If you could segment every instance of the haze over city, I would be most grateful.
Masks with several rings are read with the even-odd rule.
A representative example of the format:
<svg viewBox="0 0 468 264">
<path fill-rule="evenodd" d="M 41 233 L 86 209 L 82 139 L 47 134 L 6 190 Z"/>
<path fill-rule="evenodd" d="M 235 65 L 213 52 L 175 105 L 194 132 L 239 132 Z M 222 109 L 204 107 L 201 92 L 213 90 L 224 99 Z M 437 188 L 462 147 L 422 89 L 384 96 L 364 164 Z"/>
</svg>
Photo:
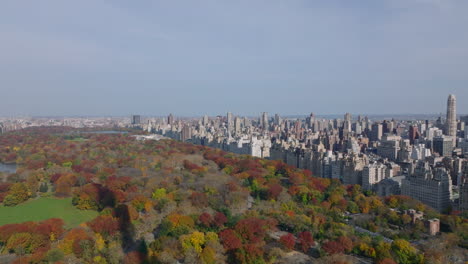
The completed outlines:
<svg viewBox="0 0 468 264">
<path fill-rule="evenodd" d="M 445 99 L 448 93 L 456 94 L 459 102 L 468 102 L 468 15 L 468 2 L 453 0 L 311 1 L 137 1 L 45 1 L 24 2 L 20 1 L 2 1 L 0 12 L 0 89 L 1 93 L 0 116 L 85 116 L 126 116 L 132 113 L 161 116 L 170 113 L 181 116 L 217 115 L 230 111 L 237 114 L 254 116 L 264 111 L 286 115 L 302 115 L 314 112 L 318 115 L 351 113 L 356 114 L 436 114 L 445 111 Z M 468 104 L 458 104 L 458 113 L 468 113 Z"/>
</svg>

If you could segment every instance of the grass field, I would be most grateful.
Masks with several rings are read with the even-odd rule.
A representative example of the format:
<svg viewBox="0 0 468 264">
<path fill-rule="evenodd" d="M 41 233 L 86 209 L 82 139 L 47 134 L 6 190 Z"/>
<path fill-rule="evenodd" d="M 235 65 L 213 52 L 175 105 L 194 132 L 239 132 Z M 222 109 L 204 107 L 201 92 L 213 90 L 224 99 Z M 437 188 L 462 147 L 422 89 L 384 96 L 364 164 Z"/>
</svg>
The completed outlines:
<svg viewBox="0 0 468 264">
<path fill-rule="evenodd" d="M 0 207 L 0 226 L 5 224 L 26 222 L 27 221 L 40 221 L 51 218 L 62 218 L 65 222 L 66 228 L 71 228 L 94 218 L 99 214 L 95 211 L 88 211 L 76 209 L 71 202 L 71 198 L 66 198 L 62 199 L 51 197 L 44 197 L 35 199 L 13 207 L 6 207 L 2 205 Z"/>
</svg>

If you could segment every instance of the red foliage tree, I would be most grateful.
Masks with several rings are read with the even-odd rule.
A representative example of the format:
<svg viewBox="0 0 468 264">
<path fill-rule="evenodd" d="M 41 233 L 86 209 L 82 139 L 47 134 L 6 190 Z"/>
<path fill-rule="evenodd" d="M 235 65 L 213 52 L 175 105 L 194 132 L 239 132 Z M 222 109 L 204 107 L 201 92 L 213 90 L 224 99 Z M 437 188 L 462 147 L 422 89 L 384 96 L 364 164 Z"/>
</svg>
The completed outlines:
<svg viewBox="0 0 468 264">
<path fill-rule="evenodd" d="M 275 183 L 268 186 L 268 198 L 271 199 L 275 199 L 275 201 L 281 192 L 282 192 L 283 188 L 280 184 L 276 183 Z"/>
<path fill-rule="evenodd" d="M 268 229 L 268 224 L 265 220 L 257 218 L 248 218 L 240 220 L 236 225 L 235 228 L 236 233 L 240 235 L 240 236 L 244 241 L 248 241 L 252 243 L 257 243 L 262 242 L 266 234 L 266 230 Z"/>
<path fill-rule="evenodd" d="M 8 243 L 8 247 L 15 247 L 15 245 L 21 245 L 25 249 L 34 254 L 36 251 L 42 248 L 49 248 L 52 237 L 55 239 L 63 234 L 64 231 L 63 226 L 63 220 L 59 219 L 49 219 L 44 221 L 36 223 L 37 222 L 28 222 L 17 224 L 8 224 L 0 227 L 0 244 L 6 245 Z M 41 255 L 38 252 L 37 256 Z"/>
<path fill-rule="evenodd" d="M 343 248 L 345 252 L 350 252 L 353 248 L 353 243 L 351 239 L 347 237 L 344 236 L 340 236 L 337 241 Z"/>
<path fill-rule="evenodd" d="M 94 231 L 94 232 L 102 234 L 103 236 L 107 236 L 115 234 L 119 229 L 119 224 L 118 219 L 113 217 L 109 215 L 101 215 L 86 224 Z"/>
<path fill-rule="evenodd" d="M 213 220 L 212 216 L 208 213 L 204 212 L 204 213 L 200 215 L 198 220 L 199 220 L 202 225 L 206 227 L 210 227 L 213 222 Z"/>
<path fill-rule="evenodd" d="M 184 168 L 190 171 L 198 170 L 202 168 L 196 164 L 191 162 L 187 160 L 184 160 L 183 163 Z"/>
<path fill-rule="evenodd" d="M 301 245 L 301 248 L 303 252 L 308 252 L 308 251 L 314 244 L 314 240 L 312 234 L 308 231 L 304 231 L 298 234 L 298 241 Z"/>
<path fill-rule="evenodd" d="M 295 237 L 290 233 L 289 233 L 280 237 L 280 242 L 286 249 L 291 250 L 294 248 L 295 244 Z"/>
<path fill-rule="evenodd" d="M 218 227 L 222 227 L 228 220 L 226 216 L 222 213 L 221 212 L 217 212 L 214 217 L 214 224 Z"/>
<path fill-rule="evenodd" d="M 397 264 L 394 260 L 387 258 L 384 259 L 378 262 L 378 264 Z"/>
<path fill-rule="evenodd" d="M 52 235 L 57 239 L 63 235 L 65 231 L 63 227 L 65 222 L 61 219 L 57 218 L 54 218 L 43 221 L 37 225 L 36 230 L 36 232 L 46 237 L 51 237 Z"/>
<path fill-rule="evenodd" d="M 7 193 L 12 185 L 12 183 L 0 183 L 0 203 L 2 203 L 5 197 L 6 196 L 9 194 Z"/>
<path fill-rule="evenodd" d="M 12 183 L 0 183 L 0 193 L 3 192 L 7 192 L 10 188 L 12 185 Z"/>
<path fill-rule="evenodd" d="M 230 229 L 226 229 L 222 231 L 219 234 L 220 239 L 225 249 L 229 251 L 229 250 L 233 250 L 238 249 L 242 247 L 242 242 L 241 240 L 234 230 Z"/>
<path fill-rule="evenodd" d="M 5 244 L 12 235 L 16 233 L 32 233 L 36 225 L 34 222 L 24 222 L 26 223 L 16 224 L 9 224 L 1 226 L 0 227 L 0 243 L 1 243 Z"/>
<path fill-rule="evenodd" d="M 331 255 L 337 254 L 344 253 L 344 247 L 339 243 L 335 241 L 327 241 L 329 242 L 325 242 L 322 246 L 322 249 L 327 253 Z"/>
<path fill-rule="evenodd" d="M 141 253 L 136 251 L 131 251 L 133 252 L 130 252 L 125 255 L 123 263 L 126 264 L 135 264 L 142 263 L 144 262 L 145 258 L 144 254 Z"/>
<path fill-rule="evenodd" d="M 62 178 L 62 174 L 58 173 L 56 173 L 50 176 L 50 180 L 52 183 L 56 183 L 61 176 Z"/>
<path fill-rule="evenodd" d="M 248 244 L 244 245 L 243 250 L 239 250 L 235 252 L 236 262 L 237 263 L 247 264 L 248 263 L 264 263 L 263 259 L 263 252 L 262 248 L 257 246 L 254 244 Z"/>
</svg>

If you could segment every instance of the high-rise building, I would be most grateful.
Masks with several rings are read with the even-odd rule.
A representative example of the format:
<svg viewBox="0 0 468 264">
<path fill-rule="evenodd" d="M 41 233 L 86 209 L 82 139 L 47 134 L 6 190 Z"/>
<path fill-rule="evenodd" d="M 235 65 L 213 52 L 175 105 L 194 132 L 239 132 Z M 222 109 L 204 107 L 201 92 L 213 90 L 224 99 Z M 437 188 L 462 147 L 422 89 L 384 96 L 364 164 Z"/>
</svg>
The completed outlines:
<svg viewBox="0 0 468 264">
<path fill-rule="evenodd" d="M 185 124 L 182 129 L 181 134 L 181 141 L 186 141 L 192 138 L 192 134 L 191 127 L 187 124 Z"/>
<path fill-rule="evenodd" d="M 371 130 L 370 138 L 372 141 L 376 141 L 381 140 L 383 133 L 383 128 L 382 124 L 378 123 L 374 124 L 373 123 Z"/>
<path fill-rule="evenodd" d="M 398 153 L 400 149 L 400 145 L 401 137 L 393 135 L 385 134 L 385 135 L 382 139 L 381 143 L 378 147 L 377 150 L 377 154 L 383 158 L 387 158 L 391 160 L 396 160 L 398 156 Z"/>
<path fill-rule="evenodd" d="M 447 114 L 445 127 L 446 129 L 446 135 L 453 137 L 456 137 L 457 130 L 456 111 L 456 100 L 455 96 L 451 94 L 448 98 L 447 103 Z"/>
<path fill-rule="evenodd" d="M 209 119 L 207 115 L 206 114 L 203 118 L 203 125 L 206 126 L 209 124 Z"/>
<path fill-rule="evenodd" d="M 468 211 L 468 162 L 465 162 L 463 171 L 459 185 L 459 210 L 462 211 Z"/>
<path fill-rule="evenodd" d="M 459 146 L 459 148 L 460 148 L 462 152 L 465 156 L 468 155 L 468 141 L 466 138 L 465 140 L 458 142 Z"/>
<path fill-rule="evenodd" d="M 351 131 L 352 122 L 352 118 L 350 113 L 346 113 L 344 116 L 343 130 L 344 129 L 348 131 Z"/>
<path fill-rule="evenodd" d="M 424 203 L 441 212 L 447 209 L 451 205 L 452 193 L 452 182 L 448 171 L 444 168 L 436 168 L 433 170 L 429 167 L 427 163 L 421 162 L 416 169 L 414 174 L 402 180 L 402 189 L 401 191 L 402 195 L 407 195 Z"/>
<path fill-rule="evenodd" d="M 379 163 L 379 164 L 376 163 L 367 165 L 363 168 L 362 175 L 362 186 L 364 190 L 373 190 L 374 185 L 385 179 L 386 175 L 387 166 L 383 164 Z"/>
<path fill-rule="evenodd" d="M 263 112 L 262 114 L 261 121 L 261 127 L 264 129 L 262 130 L 267 130 L 269 129 L 268 114 L 267 112 Z"/>
<path fill-rule="evenodd" d="M 383 129 L 382 124 L 376 123 L 377 124 L 373 124 L 372 127 L 370 135 L 370 139 L 373 141 L 377 141 L 382 139 L 383 131 Z"/>
<path fill-rule="evenodd" d="M 448 157 L 452 157 L 453 145 L 453 141 L 452 137 L 446 136 L 437 136 L 439 137 L 434 137 L 433 142 L 433 148 L 434 152 L 438 152 L 440 156 Z"/>
<path fill-rule="evenodd" d="M 418 127 L 414 125 L 411 125 L 409 128 L 409 135 L 410 143 L 413 145 L 415 141 L 415 139 L 418 139 L 419 138 L 419 134 Z"/>
<path fill-rule="evenodd" d="M 309 117 L 306 118 L 307 127 L 309 128 L 313 128 L 314 126 L 314 124 L 316 120 L 315 114 L 313 113 L 312 112 L 309 116 Z"/>
<path fill-rule="evenodd" d="M 384 120 L 382 124 L 383 135 L 384 134 L 389 133 L 393 133 L 393 123 L 389 121 L 385 120 Z"/>
<path fill-rule="evenodd" d="M 465 125 L 468 125 L 468 115 L 463 115 L 465 116 L 461 116 L 460 119 L 461 121 L 465 123 Z"/>
<path fill-rule="evenodd" d="M 167 121 L 169 125 L 172 125 L 174 121 L 174 118 L 172 114 L 173 113 L 169 114 L 169 115 L 167 120 L 169 121 Z"/>
<path fill-rule="evenodd" d="M 139 125 L 141 121 L 141 119 L 140 115 L 132 115 L 131 120 L 131 124 L 134 125 Z"/>
<path fill-rule="evenodd" d="M 233 116 L 231 112 L 228 112 L 227 115 L 227 128 L 229 132 L 231 132 L 233 125 Z"/>
<path fill-rule="evenodd" d="M 281 123 L 281 116 L 280 118 L 279 114 L 275 114 L 274 121 L 275 125 L 278 125 L 278 127 Z"/>
<path fill-rule="evenodd" d="M 242 129 L 241 125 L 242 121 L 241 118 L 237 117 L 235 117 L 234 122 L 234 128 L 236 136 L 240 136 L 242 133 Z"/>
</svg>

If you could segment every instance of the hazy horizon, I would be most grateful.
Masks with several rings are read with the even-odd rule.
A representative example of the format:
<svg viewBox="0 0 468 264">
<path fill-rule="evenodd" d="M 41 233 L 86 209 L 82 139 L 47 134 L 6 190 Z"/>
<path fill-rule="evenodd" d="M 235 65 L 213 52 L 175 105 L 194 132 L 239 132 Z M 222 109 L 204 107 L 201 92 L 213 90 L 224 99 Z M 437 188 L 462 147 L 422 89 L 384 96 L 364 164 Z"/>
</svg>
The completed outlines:
<svg viewBox="0 0 468 264">
<path fill-rule="evenodd" d="M 311 1 L 221 1 L 207 0 L 182 2 L 170 1 L 67 1 L 51 0 L 28 2 L 6 0 L 0 10 L 0 92 L 0 116 L 127 116 L 133 113 L 148 116 L 173 114 L 179 116 L 221 115 L 228 111 L 240 115 L 255 116 L 263 112 L 288 116 L 313 112 L 319 115 L 340 115 L 346 112 L 378 115 L 421 114 L 445 113 L 448 94 L 456 94 L 458 114 L 468 113 L 468 45 L 468 15 L 468 1 L 453 0 Z"/>
<path fill-rule="evenodd" d="M 170 113 L 166 115 L 141 115 L 137 113 L 131 113 L 133 114 L 121 115 L 64 115 L 66 116 L 58 115 L 50 115 L 36 116 L 32 115 L 12 116 L 0 116 L 0 118 L 33 118 L 37 119 L 46 118 L 44 119 L 53 118 L 122 118 L 131 118 L 132 115 L 139 115 L 143 118 L 167 118 Z M 359 115 L 362 117 L 368 117 L 372 119 L 377 118 L 394 118 L 404 120 L 414 118 L 419 119 L 424 118 L 437 119 L 439 116 L 445 118 L 446 113 L 438 113 L 420 114 L 416 113 L 412 114 L 410 113 L 392 114 L 388 113 L 384 114 L 349 113 L 352 115 L 352 119 L 357 119 Z M 269 119 L 273 119 L 276 114 L 283 118 L 304 118 L 308 117 L 310 113 L 291 115 L 285 115 L 278 113 L 268 113 Z M 338 118 L 339 119 L 343 119 L 345 113 L 341 114 L 320 114 L 314 113 L 317 118 L 332 119 Z M 192 118 L 201 118 L 206 115 L 195 115 L 190 116 L 186 115 L 174 115 L 175 118 L 189 119 Z M 231 113 L 236 116 L 251 118 L 257 118 L 261 117 L 261 112 L 256 115 L 242 115 L 235 113 Z M 207 115 L 207 116 L 211 118 L 219 116 L 225 116 L 228 112 L 211 115 Z M 468 116 L 468 114 L 460 113 L 457 114 L 457 118 L 464 116 Z"/>
</svg>

